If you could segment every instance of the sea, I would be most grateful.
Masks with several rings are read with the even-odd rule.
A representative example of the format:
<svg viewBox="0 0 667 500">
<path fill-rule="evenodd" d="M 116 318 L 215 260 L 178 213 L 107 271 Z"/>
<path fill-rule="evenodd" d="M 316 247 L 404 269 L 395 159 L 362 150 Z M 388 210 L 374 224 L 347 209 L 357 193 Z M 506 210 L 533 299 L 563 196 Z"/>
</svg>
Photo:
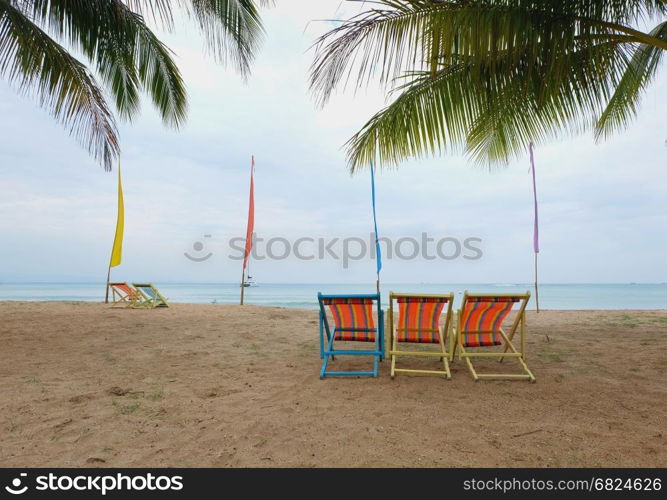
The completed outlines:
<svg viewBox="0 0 667 500">
<path fill-rule="evenodd" d="M 667 283 L 650 284 L 629 283 L 625 284 L 539 284 L 539 304 L 541 309 L 568 310 L 580 310 L 667 309 Z M 357 293 L 374 293 L 376 284 L 299 284 L 259 283 L 245 289 L 245 304 L 310 309 L 318 308 L 317 292 L 336 294 Z M 14 283 L 0 283 L 0 301 L 82 301 L 99 302 L 104 299 L 104 283 Z M 184 283 L 154 282 L 165 297 L 174 302 L 200 304 L 239 304 L 240 284 L 210 283 Z M 387 302 L 389 291 L 417 293 L 445 293 L 454 292 L 459 298 L 465 290 L 478 293 L 502 293 L 531 291 L 532 295 L 528 309 L 536 309 L 535 289 L 532 284 L 513 283 L 497 284 L 431 284 L 383 283 L 381 287 L 383 302 Z"/>
</svg>

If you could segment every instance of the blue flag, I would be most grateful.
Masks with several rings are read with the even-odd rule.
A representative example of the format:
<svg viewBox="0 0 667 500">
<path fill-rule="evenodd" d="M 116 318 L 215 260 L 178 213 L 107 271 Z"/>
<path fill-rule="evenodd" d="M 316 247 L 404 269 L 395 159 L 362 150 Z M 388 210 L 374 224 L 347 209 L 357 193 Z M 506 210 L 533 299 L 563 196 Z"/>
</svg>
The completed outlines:
<svg viewBox="0 0 667 500">
<path fill-rule="evenodd" d="M 370 168 L 371 176 L 372 198 L 373 218 L 374 222 L 375 236 L 376 253 L 377 263 L 377 270 L 378 278 L 382 267 L 382 263 L 381 252 L 378 233 L 376 213 L 375 181 L 374 176 L 374 166 L 371 161 Z"/>
</svg>

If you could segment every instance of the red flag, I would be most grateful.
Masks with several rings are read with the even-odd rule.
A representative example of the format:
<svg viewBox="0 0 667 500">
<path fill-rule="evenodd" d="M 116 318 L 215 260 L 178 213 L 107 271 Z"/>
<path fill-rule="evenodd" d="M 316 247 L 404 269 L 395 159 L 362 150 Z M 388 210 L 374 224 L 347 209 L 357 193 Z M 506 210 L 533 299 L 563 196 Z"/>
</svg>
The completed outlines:
<svg viewBox="0 0 667 500">
<path fill-rule="evenodd" d="M 246 239 L 243 268 L 245 270 L 247 266 L 247 262 L 252 249 L 252 237 L 254 229 L 254 156 L 253 154 L 251 165 L 250 191 L 249 196 L 249 208 L 247 224 Z"/>
</svg>

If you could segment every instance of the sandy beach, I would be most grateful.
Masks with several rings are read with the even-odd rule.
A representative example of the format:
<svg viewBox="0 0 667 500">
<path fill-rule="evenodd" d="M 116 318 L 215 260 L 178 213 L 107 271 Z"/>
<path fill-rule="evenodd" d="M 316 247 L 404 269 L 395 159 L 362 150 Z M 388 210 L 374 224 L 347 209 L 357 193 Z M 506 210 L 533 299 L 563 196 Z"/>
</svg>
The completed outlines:
<svg viewBox="0 0 667 500">
<path fill-rule="evenodd" d="M 0 463 L 3 467 L 154 466 L 344 466 L 607 467 L 667 466 L 667 311 L 545 311 L 528 313 L 527 360 L 538 382 L 473 381 L 464 363 L 454 361 L 452 381 L 431 377 L 388 376 L 388 363 L 382 363 L 380 379 L 318 379 L 317 311 L 275 308 L 176 304 L 161 310 L 120 310 L 93 303 L 2 302 L 0 306 Z M 369 362 L 337 360 L 347 368 Z"/>
</svg>

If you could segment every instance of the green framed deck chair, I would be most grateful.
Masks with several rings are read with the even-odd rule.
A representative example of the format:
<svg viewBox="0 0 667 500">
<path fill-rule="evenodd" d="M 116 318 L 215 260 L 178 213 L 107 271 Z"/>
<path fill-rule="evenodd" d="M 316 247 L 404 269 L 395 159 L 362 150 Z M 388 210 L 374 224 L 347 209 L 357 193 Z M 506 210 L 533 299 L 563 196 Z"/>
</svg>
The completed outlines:
<svg viewBox="0 0 667 500">
<path fill-rule="evenodd" d="M 117 282 L 115 283 L 109 283 L 108 285 L 112 293 L 112 308 L 116 308 L 125 307 L 123 308 L 131 307 L 143 301 L 143 296 L 134 288 L 126 282 Z"/>
<path fill-rule="evenodd" d="M 389 336 L 387 357 L 391 357 L 391 378 L 393 379 L 396 373 L 403 373 L 417 375 L 439 375 L 451 380 L 449 362 L 451 347 L 448 353 L 446 346 L 447 339 L 451 342 L 452 336 L 448 337 L 452 323 L 452 305 L 454 298 L 453 292 L 446 295 L 424 294 L 411 294 L 390 292 L 388 319 L 389 325 Z M 443 363 L 443 369 L 439 370 L 396 368 L 396 364 L 398 356 L 436 357 Z M 408 350 L 408 344 L 439 344 L 439 350 Z M 398 303 L 398 322 L 394 324 L 394 302 Z M 440 325 L 444 310 L 444 325 Z"/>
<path fill-rule="evenodd" d="M 456 341 L 452 355 L 459 349 L 458 357 L 465 360 L 475 381 L 482 379 L 517 379 L 535 382 L 535 378 L 525 362 L 525 311 L 531 292 L 512 294 L 473 294 L 466 291 L 463 296 L 462 304 L 457 314 L 455 329 Z M 494 358 L 501 362 L 506 358 L 517 359 L 522 373 L 478 373 L 472 362 L 472 358 Z M 516 316 L 507 333 L 502 326 L 503 322 L 518 303 L 518 308 Z M 512 341 L 518 329 L 520 337 L 520 349 L 516 348 Z M 493 348 L 500 345 L 501 350 L 492 350 L 486 349 L 480 352 L 479 348 Z"/>
<path fill-rule="evenodd" d="M 162 296 L 156 287 L 150 283 L 132 283 L 132 285 L 142 296 L 143 300 L 133 305 L 132 307 L 139 308 L 146 308 L 169 307 L 166 298 Z"/>
<path fill-rule="evenodd" d="M 318 292 L 318 299 L 320 311 L 319 318 L 320 357 L 323 361 L 320 373 L 320 379 L 330 376 L 343 377 L 378 376 L 378 364 L 384 356 L 384 319 L 380 301 L 380 294 L 327 295 Z M 335 356 L 373 356 L 373 369 L 368 371 L 334 371 L 328 370 L 329 362 L 335 360 Z M 369 349 L 339 349 L 334 346 L 334 341 L 345 342 L 363 342 L 372 343 L 373 347 Z M 328 308 L 334 323 L 332 330 L 326 309 Z M 374 318 L 373 307 L 376 303 L 377 319 L 377 328 Z"/>
</svg>

